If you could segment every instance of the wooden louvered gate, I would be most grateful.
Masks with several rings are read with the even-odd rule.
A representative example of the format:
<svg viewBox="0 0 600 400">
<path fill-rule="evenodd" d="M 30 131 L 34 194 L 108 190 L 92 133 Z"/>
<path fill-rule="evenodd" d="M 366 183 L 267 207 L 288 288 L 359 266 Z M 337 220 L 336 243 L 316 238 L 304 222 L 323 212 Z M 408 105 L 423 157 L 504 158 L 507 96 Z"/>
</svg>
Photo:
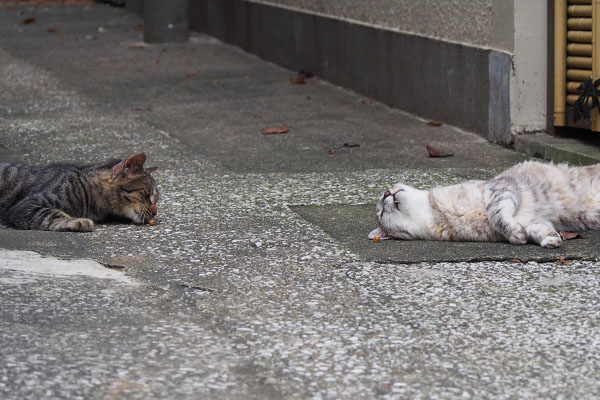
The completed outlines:
<svg viewBox="0 0 600 400">
<path fill-rule="evenodd" d="M 577 89 L 582 81 L 592 78 L 593 82 L 600 77 L 600 53 L 597 47 L 600 43 L 600 30 L 598 26 L 600 11 L 600 0 L 555 0 L 554 19 L 554 126 L 570 126 L 587 128 L 593 131 L 600 131 L 600 117 L 597 110 L 593 110 L 591 114 L 591 120 L 586 120 L 575 123 L 572 117 L 572 107 L 579 96 Z"/>
</svg>

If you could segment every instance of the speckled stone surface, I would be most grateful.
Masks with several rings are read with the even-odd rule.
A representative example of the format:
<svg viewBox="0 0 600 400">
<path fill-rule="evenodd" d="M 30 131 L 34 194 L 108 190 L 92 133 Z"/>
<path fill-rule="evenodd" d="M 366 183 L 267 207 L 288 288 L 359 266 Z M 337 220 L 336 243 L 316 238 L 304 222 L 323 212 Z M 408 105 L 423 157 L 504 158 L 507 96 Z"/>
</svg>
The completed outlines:
<svg viewBox="0 0 600 400">
<path fill-rule="evenodd" d="M 346 242 L 300 216 L 293 207 L 349 207 L 374 203 L 384 186 L 402 177 L 421 187 L 491 175 L 523 157 L 448 126 L 430 127 L 422 121 L 313 78 L 305 86 L 288 83 L 296 75 L 200 35 L 193 35 L 190 44 L 140 47 L 139 19 L 118 9 L 97 5 L 90 7 L 0 7 L 0 141 L 7 154 L 31 162 L 99 160 L 145 150 L 149 165 L 160 166 L 158 180 L 162 195 L 155 227 L 102 223 L 94 233 L 78 234 L 0 230 L 0 248 L 8 261 L 0 264 L 0 398 L 130 399 L 431 398 L 592 398 L 600 391 L 599 265 L 588 260 L 559 263 L 513 262 L 445 263 L 443 257 L 428 263 L 407 264 L 372 262 Z M 10 262 L 25 250 L 29 256 L 67 261 L 69 270 L 89 271 L 88 259 L 105 266 L 111 277 L 60 273 L 36 260 L 28 269 Z M 452 159 L 428 159 L 423 152 L 426 143 L 457 153 Z M 262 136 L 260 128 L 290 124 L 288 136 Z M 361 147 L 328 150 L 358 140 Z M 25 26 L 20 22 L 33 14 L 37 22 Z"/>
</svg>

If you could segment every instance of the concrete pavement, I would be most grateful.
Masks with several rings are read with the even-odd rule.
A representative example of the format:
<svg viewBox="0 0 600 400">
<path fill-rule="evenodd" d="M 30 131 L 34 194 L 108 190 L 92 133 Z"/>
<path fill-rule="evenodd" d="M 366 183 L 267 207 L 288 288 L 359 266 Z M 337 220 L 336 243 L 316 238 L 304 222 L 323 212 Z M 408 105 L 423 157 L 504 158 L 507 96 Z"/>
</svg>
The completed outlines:
<svg viewBox="0 0 600 400">
<path fill-rule="evenodd" d="M 142 20 L 120 9 L 98 6 L 0 6 L 0 158 L 36 163 L 99 160 L 146 151 L 149 165 L 158 165 L 161 200 L 155 227 L 104 223 L 94 233 L 80 234 L 0 230 L 0 246 L 7 262 L 0 264 L 0 395 L 4 398 L 213 398 L 217 399 L 312 398 L 592 398 L 600 390 L 598 234 L 566 243 L 560 250 L 542 251 L 534 246 L 513 247 L 501 244 L 369 242 L 365 236 L 373 226 L 368 210 L 387 185 L 401 178 L 420 187 L 490 176 L 526 157 L 449 126 L 430 126 L 423 120 L 313 78 L 303 85 L 291 84 L 298 72 L 282 69 L 203 35 L 193 34 L 188 44 L 145 46 L 136 27 Z M 75 268 L 90 272 L 90 261 L 106 266 L 110 278 L 93 273 L 65 274 Z M 452 158 L 432 159 L 426 156 L 425 143 L 456 155 Z M 291 130 L 284 135 L 261 135 L 261 129 L 284 125 Z M 66 261 L 61 269 L 41 267 L 48 261 Z M 25 258 L 38 269 L 25 269 L 17 262 Z M 21 23 L 32 16 L 35 23 Z"/>
</svg>

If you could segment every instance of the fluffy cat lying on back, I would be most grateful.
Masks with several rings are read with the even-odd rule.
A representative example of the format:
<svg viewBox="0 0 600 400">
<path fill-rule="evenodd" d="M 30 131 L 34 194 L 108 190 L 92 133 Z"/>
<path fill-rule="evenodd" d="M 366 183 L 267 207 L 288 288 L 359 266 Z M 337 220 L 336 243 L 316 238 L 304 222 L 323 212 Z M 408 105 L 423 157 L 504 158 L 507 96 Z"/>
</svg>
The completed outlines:
<svg viewBox="0 0 600 400">
<path fill-rule="evenodd" d="M 84 232 L 94 230 L 94 222 L 101 222 L 113 217 L 128 219 L 135 223 L 148 223 L 157 212 L 158 189 L 151 175 L 157 168 L 143 168 L 146 157 L 143 153 L 121 160 L 111 160 L 96 164 L 57 164 L 41 167 L 18 164 L 0 164 L 0 226 L 22 229 L 32 229 L 56 231 L 73 231 Z"/>
<path fill-rule="evenodd" d="M 508 241 L 513 244 L 536 243 L 543 247 L 552 248 L 560 246 L 562 241 L 559 231 L 600 230 L 600 164 L 584 167 L 571 167 L 565 164 L 559 165 L 528 161 L 514 166 L 488 181 L 469 181 L 456 185 L 435 187 L 428 191 L 416 189 L 406 185 L 398 184 L 387 190 L 379 200 L 376 208 L 379 227 L 368 234 L 371 240 L 377 235 L 382 239 L 392 238 L 410 240 L 487 241 Z"/>
</svg>

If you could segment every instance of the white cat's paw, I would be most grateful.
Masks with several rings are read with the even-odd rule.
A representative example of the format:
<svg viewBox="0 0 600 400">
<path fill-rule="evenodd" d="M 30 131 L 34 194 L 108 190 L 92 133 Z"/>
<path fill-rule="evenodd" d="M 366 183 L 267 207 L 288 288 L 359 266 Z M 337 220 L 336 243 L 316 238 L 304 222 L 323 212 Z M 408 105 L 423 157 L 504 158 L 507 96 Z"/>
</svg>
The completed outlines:
<svg viewBox="0 0 600 400">
<path fill-rule="evenodd" d="M 541 247 L 548 248 L 555 248 L 559 247 L 562 243 L 562 238 L 561 240 L 560 236 L 549 235 L 544 238 L 540 244 Z"/>
</svg>

